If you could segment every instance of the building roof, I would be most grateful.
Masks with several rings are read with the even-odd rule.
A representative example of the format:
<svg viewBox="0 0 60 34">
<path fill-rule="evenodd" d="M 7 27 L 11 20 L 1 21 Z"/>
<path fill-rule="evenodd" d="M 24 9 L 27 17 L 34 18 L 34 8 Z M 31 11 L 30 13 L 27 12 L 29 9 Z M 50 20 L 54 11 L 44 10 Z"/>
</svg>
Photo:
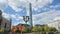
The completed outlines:
<svg viewBox="0 0 60 34">
<path fill-rule="evenodd" d="M 37 24 L 34 26 L 41 26 L 42 27 L 46 25 L 43 25 Z"/>
<path fill-rule="evenodd" d="M 31 26 L 27 24 L 19 24 L 16 26 L 20 26 L 29 27 Z"/>
</svg>

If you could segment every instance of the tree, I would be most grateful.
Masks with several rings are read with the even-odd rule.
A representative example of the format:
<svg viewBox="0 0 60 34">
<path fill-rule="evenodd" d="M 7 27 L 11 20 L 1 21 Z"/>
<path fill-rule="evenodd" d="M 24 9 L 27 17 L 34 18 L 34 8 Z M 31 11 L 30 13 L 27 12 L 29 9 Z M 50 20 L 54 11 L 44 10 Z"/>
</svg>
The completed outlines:
<svg viewBox="0 0 60 34">
<path fill-rule="evenodd" d="M 49 31 L 49 29 L 48 25 L 46 25 L 43 27 L 45 32 L 48 31 Z"/>
<path fill-rule="evenodd" d="M 18 27 L 15 32 L 20 32 Z"/>
<path fill-rule="evenodd" d="M 34 27 L 33 27 L 32 31 L 35 32 L 40 32 L 40 28 L 36 26 Z"/>
<path fill-rule="evenodd" d="M 2 28 L 1 27 L 0 32 L 4 32 L 4 28 Z"/>
<path fill-rule="evenodd" d="M 49 27 L 48 25 L 45 25 L 44 28 L 45 31 L 57 31 L 57 29 L 53 27 Z"/>
<path fill-rule="evenodd" d="M 31 28 L 27 28 L 27 32 L 31 32 Z"/>
<path fill-rule="evenodd" d="M 14 32 L 18 29 L 17 28 L 16 26 L 12 26 L 12 27 L 11 31 Z"/>
<path fill-rule="evenodd" d="M 22 32 L 27 32 L 27 28 L 25 27 L 23 27 L 22 30 Z"/>
<path fill-rule="evenodd" d="M 53 32 L 57 31 L 57 29 L 53 27 L 50 27 L 50 31 L 55 31 Z"/>
<path fill-rule="evenodd" d="M 42 28 L 41 26 L 40 31 L 42 31 L 40 32 L 45 31 L 43 26 Z"/>
<path fill-rule="evenodd" d="M 48 25 L 45 25 L 41 27 L 35 26 L 33 27 L 32 31 L 35 32 L 46 32 L 53 31 L 57 31 L 57 29 L 53 27 L 49 27 Z"/>
</svg>

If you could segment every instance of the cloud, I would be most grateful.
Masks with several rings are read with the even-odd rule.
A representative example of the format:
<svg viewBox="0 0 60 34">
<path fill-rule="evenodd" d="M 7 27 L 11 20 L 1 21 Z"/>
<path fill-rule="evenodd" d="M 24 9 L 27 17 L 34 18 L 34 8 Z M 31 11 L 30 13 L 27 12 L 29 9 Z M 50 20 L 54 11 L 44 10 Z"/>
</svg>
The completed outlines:
<svg viewBox="0 0 60 34">
<path fill-rule="evenodd" d="M 10 14 L 3 12 L 2 16 L 7 19 L 9 20 L 10 18 L 14 19 L 12 20 L 12 25 L 16 25 L 20 23 L 24 23 L 25 24 L 24 20 L 23 22 L 23 17 L 19 15 L 15 14 Z M 13 24 L 13 22 L 14 20 L 18 21 Z"/>
<path fill-rule="evenodd" d="M 56 4 L 58 5 L 53 5 L 49 7 L 54 9 L 60 7 L 60 4 Z"/>
<path fill-rule="evenodd" d="M 18 16 L 16 20 L 23 20 L 23 17 L 22 16 Z"/>
<path fill-rule="evenodd" d="M 6 9 L 8 6 L 8 0 L 0 0 L 0 10 Z"/>
<path fill-rule="evenodd" d="M 59 15 L 56 17 L 55 18 L 54 20 L 60 20 L 60 15 Z"/>
<path fill-rule="evenodd" d="M 42 8 L 43 7 L 49 3 L 52 3 L 54 1 L 52 0 L 38 0 L 37 2 L 33 3 L 32 4 L 33 10 L 36 6 L 38 8 Z"/>
<path fill-rule="evenodd" d="M 18 8 L 22 6 L 25 7 L 22 5 L 26 5 L 23 3 L 22 3 L 18 0 L 9 0 L 9 3 L 8 3 L 10 7 L 14 10 L 16 11 L 14 12 L 20 12 L 24 9 L 20 8 Z"/>
<path fill-rule="evenodd" d="M 12 18 L 16 18 L 16 15 L 12 14 L 11 16 Z"/>
<path fill-rule="evenodd" d="M 23 17 L 15 14 L 12 14 L 11 17 L 18 21 L 21 20 L 23 20 Z"/>
<path fill-rule="evenodd" d="M 60 15 L 60 10 L 50 10 L 50 11 L 38 14 L 34 15 L 33 16 L 33 22 L 34 26 L 36 24 L 45 24 L 53 21 L 56 17 Z"/>
<path fill-rule="evenodd" d="M 3 12 L 2 16 L 5 18 L 9 19 L 10 18 L 10 14 Z"/>
<path fill-rule="evenodd" d="M 33 4 L 32 5 L 32 7 L 34 10 L 38 10 L 38 8 L 41 8 L 45 6 L 46 4 L 51 3 L 54 1 L 52 0 L 36 0 L 38 1 L 34 0 L 7 0 L 10 2 L 8 3 L 10 7 L 13 7 L 11 8 L 17 12 L 20 12 L 22 10 L 19 8 L 17 8 L 21 6 L 29 8 L 27 7 L 29 7 L 29 3 Z"/>
<path fill-rule="evenodd" d="M 2 16 L 5 18 L 10 19 L 8 18 L 13 18 L 17 20 L 23 20 L 22 16 L 21 16 L 14 14 L 10 14 L 3 12 Z"/>
</svg>

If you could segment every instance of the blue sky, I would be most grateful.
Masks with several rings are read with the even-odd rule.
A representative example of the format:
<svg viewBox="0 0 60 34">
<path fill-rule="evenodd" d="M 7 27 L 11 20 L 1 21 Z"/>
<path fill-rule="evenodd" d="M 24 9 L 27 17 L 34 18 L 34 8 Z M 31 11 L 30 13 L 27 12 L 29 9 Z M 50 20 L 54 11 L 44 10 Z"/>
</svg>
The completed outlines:
<svg viewBox="0 0 60 34">
<path fill-rule="evenodd" d="M 33 21 L 33 25 L 38 24 L 46 24 L 53 21 L 57 18 L 60 17 L 60 0 L 36 0 L 38 1 L 34 0 L 1 0 L 0 3 L 0 9 L 3 10 L 3 17 L 5 17 L 7 19 L 12 18 L 12 25 L 16 25 L 20 23 L 25 23 L 23 20 L 22 16 L 30 15 L 29 14 L 29 3 L 33 4 L 32 5 L 32 13 L 33 19 L 32 17 Z M 30 24 L 29 21 L 28 24 Z"/>
</svg>

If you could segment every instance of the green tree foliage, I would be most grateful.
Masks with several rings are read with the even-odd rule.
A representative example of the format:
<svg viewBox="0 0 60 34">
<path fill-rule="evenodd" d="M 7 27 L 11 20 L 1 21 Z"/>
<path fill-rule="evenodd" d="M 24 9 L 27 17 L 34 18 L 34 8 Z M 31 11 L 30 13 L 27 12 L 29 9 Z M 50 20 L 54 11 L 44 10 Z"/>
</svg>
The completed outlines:
<svg viewBox="0 0 60 34">
<path fill-rule="evenodd" d="M 35 32 L 40 32 L 41 29 L 39 27 L 35 26 L 36 27 L 33 27 L 32 31 Z"/>
<path fill-rule="evenodd" d="M 57 31 L 57 29 L 53 27 L 49 27 L 48 25 L 45 25 L 41 27 L 39 26 L 34 26 L 32 29 L 28 27 L 24 27 L 23 25 L 22 31 L 23 33 L 30 32 L 48 32 L 53 31 Z M 18 28 L 16 28 L 15 27 L 14 32 L 20 32 Z"/>
<path fill-rule="evenodd" d="M 50 27 L 46 25 L 44 27 L 45 32 L 46 31 L 57 31 L 57 29 L 53 27 Z"/>
<path fill-rule="evenodd" d="M 51 26 L 49 31 L 55 31 L 53 32 L 57 31 L 57 29 L 53 27 L 52 28 Z"/>
<path fill-rule="evenodd" d="M 23 27 L 22 31 L 23 33 L 27 32 L 31 32 L 31 28 L 25 27 Z"/>
<path fill-rule="evenodd" d="M 31 28 L 27 28 L 27 32 L 31 32 Z"/>
<path fill-rule="evenodd" d="M 26 27 L 23 27 L 22 32 L 27 32 L 27 31 Z"/>
<path fill-rule="evenodd" d="M 1 27 L 0 32 L 4 32 L 4 28 L 2 28 Z"/>
<path fill-rule="evenodd" d="M 42 31 L 46 32 L 53 31 L 57 31 L 57 29 L 53 27 L 49 27 L 48 25 L 44 25 L 43 27 L 39 27 L 37 26 L 33 27 L 32 31 L 35 32 L 42 32 Z"/>
<path fill-rule="evenodd" d="M 49 31 L 49 27 L 46 25 L 43 27 L 45 32 Z"/>
</svg>

